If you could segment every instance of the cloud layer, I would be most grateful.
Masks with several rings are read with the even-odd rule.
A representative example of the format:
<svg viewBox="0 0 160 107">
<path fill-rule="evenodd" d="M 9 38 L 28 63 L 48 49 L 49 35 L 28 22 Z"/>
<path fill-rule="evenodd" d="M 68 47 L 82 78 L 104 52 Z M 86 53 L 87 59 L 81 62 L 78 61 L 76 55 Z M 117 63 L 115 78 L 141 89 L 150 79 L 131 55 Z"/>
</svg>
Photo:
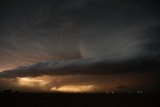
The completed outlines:
<svg viewBox="0 0 160 107">
<path fill-rule="evenodd" d="M 104 59 L 81 59 L 71 60 L 55 61 L 39 62 L 35 64 L 27 66 L 18 67 L 18 68 L 1 72 L 0 75 L 1 78 L 16 77 L 38 76 L 47 75 L 71 75 L 80 74 L 99 75 L 120 74 L 123 74 L 131 72 L 135 72 L 139 73 L 146 72 L 151 72 L 159 71 L 160 62 L 159 58 L 155 58 L 141 57 L 142 58 L 137 58 L 129 60 L 119 61 L 115 61 Z"/>
</svg>

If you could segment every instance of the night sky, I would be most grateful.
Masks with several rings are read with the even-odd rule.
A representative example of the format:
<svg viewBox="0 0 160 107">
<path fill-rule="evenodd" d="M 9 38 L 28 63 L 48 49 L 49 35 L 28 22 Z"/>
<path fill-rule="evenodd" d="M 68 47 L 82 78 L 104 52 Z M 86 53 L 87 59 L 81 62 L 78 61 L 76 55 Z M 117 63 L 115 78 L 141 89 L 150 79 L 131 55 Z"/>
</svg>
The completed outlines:
<svg viewBox="0 0 160 107">
<path fill-rule="evenodd" d="M 9 89 L 24 91 L 37 92 L 41 91 L 50 92 L 58 91 L 63 92 L 105 92 L 109 91 L 124 92 L 141 90 L 145 92 L 159 92 L 160 88 L 160 39 L 160 3 L 156 2 L 159 0 L 1 0 L 0 3 L 0 90 Z"/>
</svg>

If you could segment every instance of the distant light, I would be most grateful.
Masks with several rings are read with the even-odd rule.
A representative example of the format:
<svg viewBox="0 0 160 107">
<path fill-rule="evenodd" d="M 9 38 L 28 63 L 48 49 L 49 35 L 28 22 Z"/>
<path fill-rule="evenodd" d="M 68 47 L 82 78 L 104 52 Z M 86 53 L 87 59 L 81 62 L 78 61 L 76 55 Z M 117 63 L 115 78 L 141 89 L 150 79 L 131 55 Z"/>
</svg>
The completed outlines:
<svg viewBox="0 0 160 107">
<path fill-rule="evenodd" d="M 113 93 L 115 92 L 110 92 Z"/>
<path fill-rule="evenodd" d="M 131 91 L 128 92 L 131 93 Z"/>
<path fill-rule="evenodd" d="M 144 93 L 141 91 L 137 91 L 137 93 Z"/>
</svg>

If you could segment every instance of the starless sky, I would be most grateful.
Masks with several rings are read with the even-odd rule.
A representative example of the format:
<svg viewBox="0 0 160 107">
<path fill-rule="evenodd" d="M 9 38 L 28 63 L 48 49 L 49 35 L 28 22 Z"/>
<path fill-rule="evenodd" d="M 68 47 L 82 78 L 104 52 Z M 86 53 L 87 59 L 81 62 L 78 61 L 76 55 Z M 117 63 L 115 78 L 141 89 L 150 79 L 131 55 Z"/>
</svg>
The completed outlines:
<svg viewBox="0 0 160 107">
<path fill-rule="evenodd" d="M 12 89 L 24 91 L 52 91 L 75 92 L 93 92 L 116 91 L 141 90 L 152 92 L 157 92 L 160 88 L 159 80 L 160 72 L 160 46 L 160 4 L 155 0 L 2 0 L 0 3 L 0 90 L 11 88 Z"/>
</svg>

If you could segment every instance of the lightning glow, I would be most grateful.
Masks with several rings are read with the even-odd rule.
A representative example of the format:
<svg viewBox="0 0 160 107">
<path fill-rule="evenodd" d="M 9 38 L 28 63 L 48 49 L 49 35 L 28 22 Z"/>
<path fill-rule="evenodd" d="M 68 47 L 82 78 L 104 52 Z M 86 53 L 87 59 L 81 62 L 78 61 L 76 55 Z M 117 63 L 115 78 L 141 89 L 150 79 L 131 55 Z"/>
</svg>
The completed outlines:
<svg viewBox="0 0 160 107">
<path fill-rule="evenodd" d="M 46 85 L 46 84 L 49 82 L 38 79 L 34 78 L 18 78 L 18 84 L 21 86 L 34 87 L 38 87 L 36 86 L 41 87 L 42 87 Z"/>
<path fill-rule="evenodd" d="M 91 92 L 95 87 L 95 85 L 63 85 L 65 86 L 57 87 L 59 88 L 55 87 L 51 88 L 51 91 L 55 91 L 64 92 L 70 92 L 74 93 L 83 92 Z"/>
</svg>

